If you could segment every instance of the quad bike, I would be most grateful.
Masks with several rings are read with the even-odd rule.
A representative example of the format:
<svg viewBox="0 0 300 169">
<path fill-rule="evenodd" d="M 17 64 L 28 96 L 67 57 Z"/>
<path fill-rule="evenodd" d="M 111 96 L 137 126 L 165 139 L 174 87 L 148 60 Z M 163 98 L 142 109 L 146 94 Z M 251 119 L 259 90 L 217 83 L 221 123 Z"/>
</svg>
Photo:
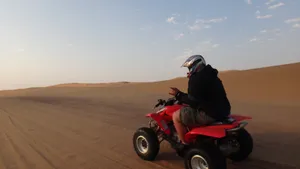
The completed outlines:
<svg viewBox="0 0 300 169">
<path fill-rule="evenodd" d="M 158 111 L 145 115 L 150 118 L 149 127 L 141 127 L 133 134 L 133 142 L 134 150 L 141 159 L 151 161 L 155 159 L 159 151 L 161 142 L 165 140 L 169 142 L 172 147 L 180 157 L 184 158 L 184 164 L 186 169 L 226 169 L 227 167 L 226 158 L 230 159 L 233 161 L 241 161 L 246 159 L 252 151 L 253 147 L 253 141 L 251 136 L 244 127 L 249 123 L 243 120 L 252 119 L 251 117 L 236 115 L 231 115 L 225 120 L 216 122 L 206 126 L 197 126 L 187 127 L 187 132 L 185 135 L 185 140 L 188 144 L 188 146 L 184 146 L 181 144 L 176 132 L 172 119 L 172 114 L 183 106 L 188 106 L 181 103 L 174 98 L 171 98 L 166 101 L 166 100 L 159 99 L 155 108 L 160 107 Z"/>
</svg>

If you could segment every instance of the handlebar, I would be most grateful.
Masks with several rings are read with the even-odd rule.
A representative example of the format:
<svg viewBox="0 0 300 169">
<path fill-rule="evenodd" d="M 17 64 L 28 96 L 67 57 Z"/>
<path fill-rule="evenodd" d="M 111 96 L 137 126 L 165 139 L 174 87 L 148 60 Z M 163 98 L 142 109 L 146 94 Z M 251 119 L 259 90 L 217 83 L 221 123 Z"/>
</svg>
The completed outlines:
<svg viewBox="0 0 300 169">
<path fill-rule="evenodd" d="M 172 105 L 178 100 L 174 97 L 170 98 L 167 100 L 168 101 L 162 99 L 158 99 L 158 102 L 155 106 L 155 108 L 161 105 L 165 106 L 168 105 Z"/>
<path fill-rule="evenodd" d="M 158 98 L 158 102 L 155 106 L 155 108 L 161 105 L 163 105 L 167 102 L 165 100 L 159 99 Z"/>
</svg>

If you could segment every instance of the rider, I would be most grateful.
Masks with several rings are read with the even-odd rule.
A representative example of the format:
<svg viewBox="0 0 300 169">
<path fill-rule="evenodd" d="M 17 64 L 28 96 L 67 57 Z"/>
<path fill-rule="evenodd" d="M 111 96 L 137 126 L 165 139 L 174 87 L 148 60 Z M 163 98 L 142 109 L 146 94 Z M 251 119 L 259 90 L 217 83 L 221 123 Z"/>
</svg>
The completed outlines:
<svg viewBox="0 0 300 169">
<path fill-rule="evenodd" d="M 231 110 L 231 106 L 227 96 L 221 80 L 218 77 L 218 73 L 217 69 L 212 68 L 211 65 L 207 64 L 204 58 L 200 55 L 192 55 L 185 61 L 181 67 L 186 67 L 189 69 L 188 76 L 189 80 L 188 85 L 188 94 L 182 92 L 176 88 L 171 88 L 170 94 L 176 97 L 181 102 L 189 105 L 188 107 L 184 107 L 174 113 L 173 116 L 174 125 L 178 134 L 179 138 L 183 144 L 187 144 L 184 139 L 184 137 L 186 130 L 185 126 L 192 126 L 207 125 L 212 123 L 216 121 L 220 121 L 225 119 L 229 115 Z"/>
</svg>

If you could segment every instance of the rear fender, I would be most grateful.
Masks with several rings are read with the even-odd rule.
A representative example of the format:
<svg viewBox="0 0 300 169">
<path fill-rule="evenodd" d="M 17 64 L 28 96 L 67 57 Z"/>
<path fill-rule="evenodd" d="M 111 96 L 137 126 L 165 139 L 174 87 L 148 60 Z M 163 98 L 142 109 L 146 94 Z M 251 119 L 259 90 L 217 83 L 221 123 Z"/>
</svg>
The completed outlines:
<svg viewBox="0 0 300 169">
<path fill-rule="evenodd" d="M 168 126 L 166 122 L 162 117 L 162 116 L 159 115 L 161 114 L 154 113 L 150 113 L 145 116 L 151 118 L 156 121 L 158 125 L 165 133 L 169 135 L 170 134 L 171 134 L 170 128 Z"/>
<path fill-rule="evenodd" d="M 226 136 L 228 128 L 229 129 L 233 129 L 239 126 L 240 123 L 239 122 L 235 122 L 231 124 L 216 125 L 204 126 L 200 127 L 196 127 L 190 130 L 185 136 L 185 140 L 189 142 L 193 141 L 196 137 L 200 135 L 202 136 L 206 136 L 214 138 L 222 138 Z"/>
<path fill-rule="evenodd" d="M 185 140 L 188 142 L 192 142 L 196 137 L 200 135 L 202 136 L 206 136 L 216 138 L 221 138 L 226 136 L 226 132 L 224 128 L 213 128 L 204 127 L 200 128 L 197 128 L 193 129 L 186 134 L 185 136 Z"/>
<path fill-rule="evenodd" d="M 235 119 L 236 121 L 240 121 L 252 119 L 252 117 L 246 116 L 236 115 L 232 114 L 231 116 L 230 114 L 230 117 Z"/>
</svg>

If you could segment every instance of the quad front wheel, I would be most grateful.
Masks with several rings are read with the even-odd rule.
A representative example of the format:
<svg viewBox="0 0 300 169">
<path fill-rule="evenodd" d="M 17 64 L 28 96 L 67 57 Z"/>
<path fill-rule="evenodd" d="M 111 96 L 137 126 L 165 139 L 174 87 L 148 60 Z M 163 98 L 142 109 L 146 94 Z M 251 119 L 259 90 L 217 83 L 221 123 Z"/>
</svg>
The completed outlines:
<svg viewBox="0 0 300 169">
<path fill-rule="evenodd" d="M 158 138 L 155 132 L 151 129 L 146 127 L 141 127 L 143 128 L 139 128 L 134 134 L 133 139 L 133 144 L 135 151 L 139 157 L 145 160 L 149 161 L 153 161 L 156 157 L 158 153 L 160 148 Z"/>
<path fill-rule="evenodd" d="M 219 150 L 218 148 L 213 145 L 203 145 L 203 146 L 191 148 L 192 149 L 187 150 L 184 161 L 186 169 L 227 169 L 227 166 L 226 159 Z"/>
</svg>

